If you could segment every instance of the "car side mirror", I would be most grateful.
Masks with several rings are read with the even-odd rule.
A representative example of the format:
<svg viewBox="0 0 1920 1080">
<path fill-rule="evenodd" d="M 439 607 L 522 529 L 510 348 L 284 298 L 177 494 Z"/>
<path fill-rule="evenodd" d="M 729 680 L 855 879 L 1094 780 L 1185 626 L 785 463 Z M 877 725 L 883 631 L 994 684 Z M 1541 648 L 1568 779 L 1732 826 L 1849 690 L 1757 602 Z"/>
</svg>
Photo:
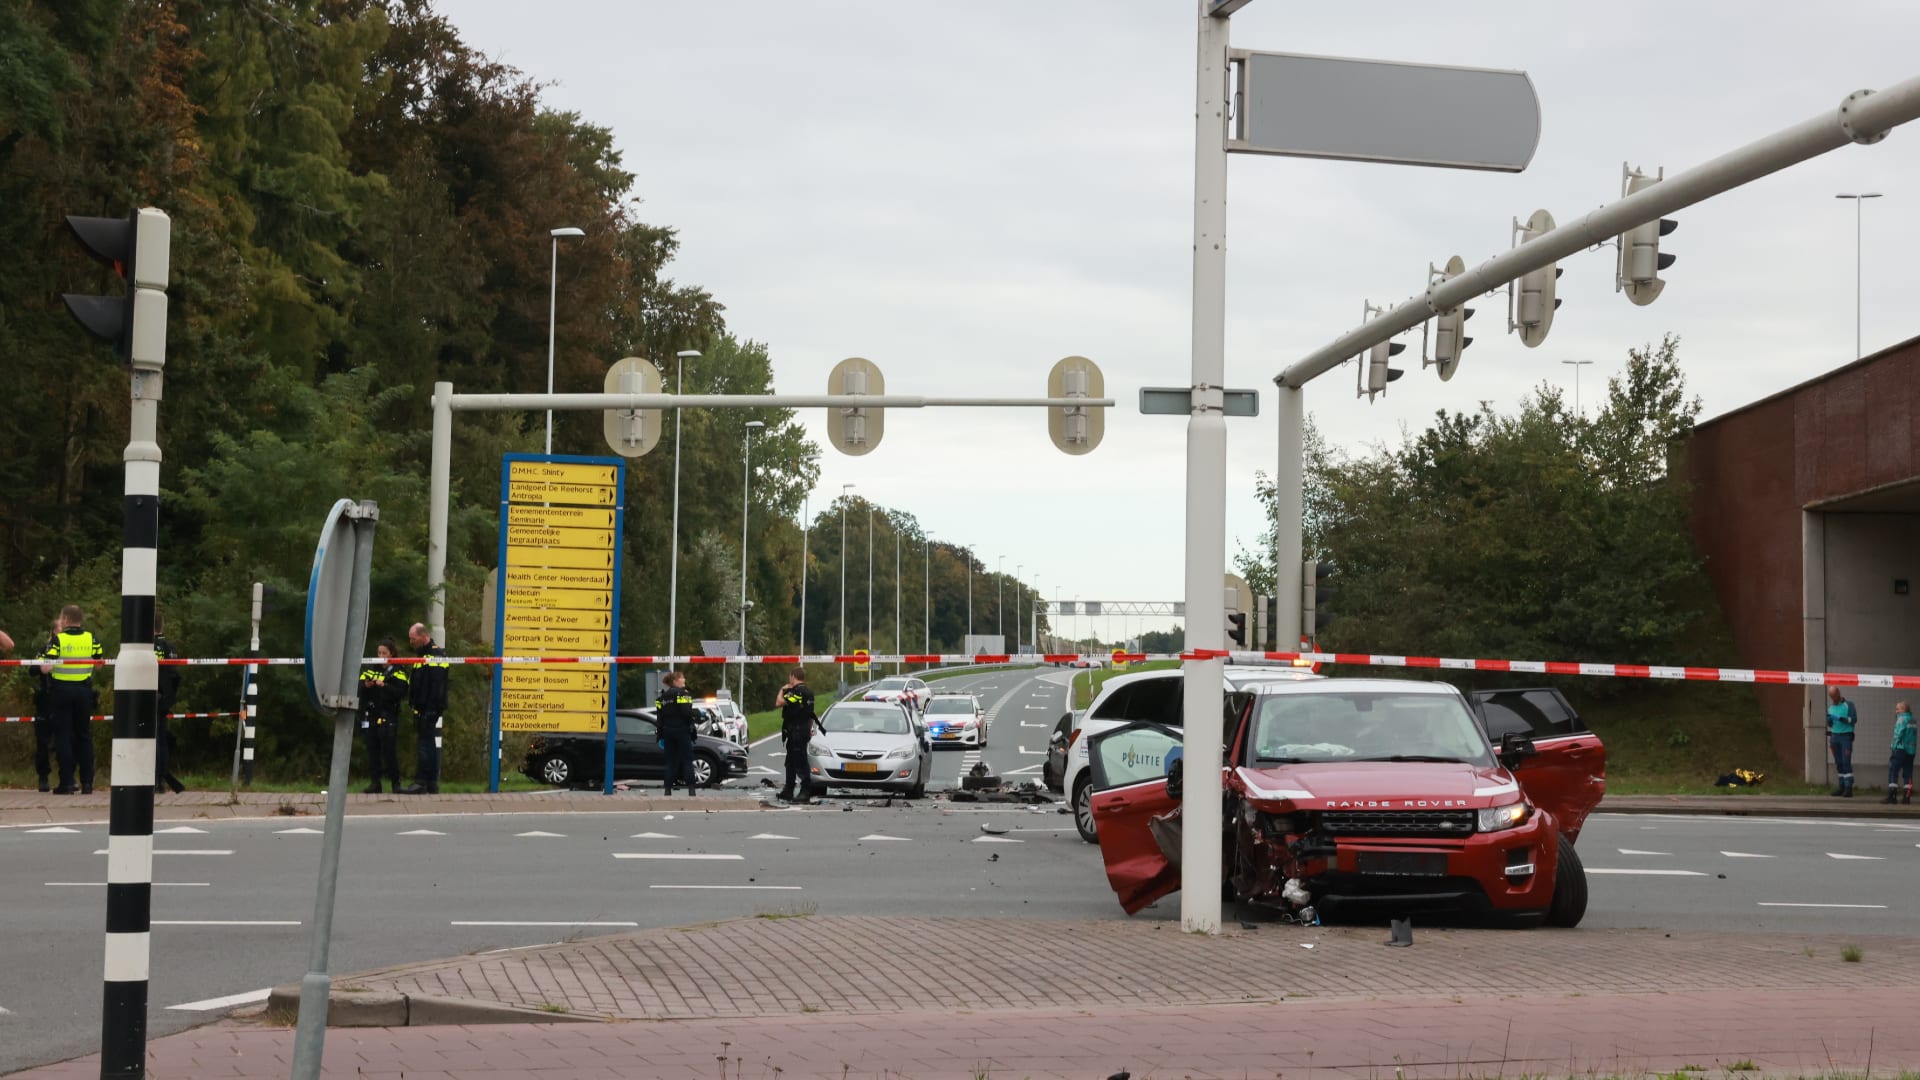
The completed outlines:
<svg viewBox="0 0 1920 1080">
<path fill-rule="evenodd" d="M 1183 773 L 1184 759 L 1175 761 L 1169 766 L 1166 777 L 1166 793 L 1168 798 L 1176 802 L 1181 801 L 1183 794 Z"/>
<path fill-rule="evenodd" d="M 1498 755 L 1501 764 L 1505 767 L 1511 769 L 1523 761 L 1538 754 L 1538 750 L 1531 738 L 1516 732 L 1507 732 L 1501 737 Z"/>
</svg>

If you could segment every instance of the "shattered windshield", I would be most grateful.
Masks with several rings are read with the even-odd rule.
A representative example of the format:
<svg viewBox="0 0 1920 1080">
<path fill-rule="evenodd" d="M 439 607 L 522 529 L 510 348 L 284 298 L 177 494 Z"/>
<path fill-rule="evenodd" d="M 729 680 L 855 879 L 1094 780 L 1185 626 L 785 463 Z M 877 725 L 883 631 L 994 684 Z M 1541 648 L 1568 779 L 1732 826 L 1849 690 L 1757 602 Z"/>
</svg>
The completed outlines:
<svg viewBox="0 0 1920 1080">
<path fill-rule="evenodd" d="M 1456 761 L 1484 767 L 1494 763 L 1488 744 L 1464 702 L 1452 695 L 1386 692 L 1340 692 L 1262 695 L 1257 701 L 1248 746 L 1249 764 L 1375 761 Z"/>
</svg>

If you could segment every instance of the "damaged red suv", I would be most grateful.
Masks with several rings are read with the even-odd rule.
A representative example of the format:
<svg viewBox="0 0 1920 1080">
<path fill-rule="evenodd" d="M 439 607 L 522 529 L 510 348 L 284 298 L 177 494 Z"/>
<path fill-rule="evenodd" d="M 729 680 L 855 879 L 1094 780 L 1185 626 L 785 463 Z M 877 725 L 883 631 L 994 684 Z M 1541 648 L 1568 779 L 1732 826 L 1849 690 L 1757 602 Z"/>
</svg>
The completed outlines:
<svg viewBox="0 0 1920 1080">
<path fill-rule="evenodd" d="M 1551 731 L 1537 739 L 1508 730 L 1495 745 L 1466 699 L 1447 684 L 1388 680 L 1340 679 L 1264 684 L 1227 699 L 1223 870 L 1227 895 L 1240 901 L 1276 908 L 1309 922 L 1322 913 L 1391 916 L 1440 911 L 1494 916 L 1509 924 L 1574 926 L 1586 912 L 1586 877 L 1572 843 L 1604 792 L 1604 747 L 1585 730 Z M 1090 745 L 1094 815 L 1108 879 L 1129 915 L 1181 887 L 1178 868 L 1181 729 L 1137 721 L 1096 736 Z"/>
</svg>

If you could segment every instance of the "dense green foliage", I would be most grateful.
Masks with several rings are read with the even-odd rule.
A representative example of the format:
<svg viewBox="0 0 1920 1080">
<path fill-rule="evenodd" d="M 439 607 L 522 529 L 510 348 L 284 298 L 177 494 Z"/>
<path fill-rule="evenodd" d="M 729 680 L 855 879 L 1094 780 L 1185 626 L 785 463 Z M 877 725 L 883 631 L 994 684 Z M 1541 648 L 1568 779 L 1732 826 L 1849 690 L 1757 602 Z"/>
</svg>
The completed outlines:
<svg viewBox="0 0 1920 1080">
<path fill-rule="evenodd" d="M 1307 555 L 1338 566 L 1324 646 L 1379 653 L 1666 663 L 1699 662 L 1722 639 L 1710 589 L 1688 530 L 1686 484 L 1666 471 L 1670 445 L 1690 430 L 1700 404 L 1688 397 L 1671 337 L 1655 348 L 1634 350 L 1593 416 L 1572 415 L 1555 389 L 1540 387 L 1507 416 L 1485 406 L 1473 414 L 1439 413 L 1428 429 L 1359 457 L 1330 451 L 1319 438 L 1309 438 L 1304 535 Z M 1271 531 L 1259 562 L 1243 551 L 1238 568 L 1257 587 L 1271 585 Z M 1261 492 L 1271 513 L 1271 485 Z"/>
<path fill-rule="evenodd" d="M 119 216 L 151 204 L 172 216 L 173 238 L 165 402 L 160 601 L 174 642 L 190 655 L 236 656 L 246 648 L 249 584 L 272 588 L 261 644 L 269 656 L 297 656 L 313 545 L 329 505 L 343 496 L 380 502 L 372 635 L 398 637 L 425 612 L 429 399 L 436 380 L 476 393 L 545 389 L 552 227 L 584 229 L 559 247 L 554 365 L 558 390 L 599 390 L 607 365 L 628 354 L 650 358 L 690 393 L 758 393 L 774 388 L 768 346 L 731 334 L 715 297 L 668 274 L 679 242 L 672 229 L 638 219 L 639 184 L 605 127 L 542 106 L 535 81 L 472 50 L 425 0 L 12 0 L 0 6 L 0 243 L 13 255 L 0 266 L 0 419 L 7 448 L 0 473 L 0 623 L 29 647 L 63 602 L 81 602 L 111 652 L 117 644 L 123 447 L 127 436 L 127 376 L 70 321 L 58 294 L 118 289 L 63 228 L 63 215 Z M 715 410 L 685 416 L 681 449 L 679 650 L 738 633 L 743 423 L 757 419 L 748 560 L 749 651 L 793 651 L 800 621 L 804 499 L 818 477 L 818 450 L 786 410 Z M 480 591 L 495 558 L 500 455 L 541 449 L 544 415 L 460 413 L 455 420 L 446 643 L 452 653 L 482 653 Z M 658 450 L 630 465 L 621 642 L 626 653 L 666 652 L 674 417 Z M 264 683 L 261 761 L 283 778 L 318 777 L 326 739 L 296 668 L 275 668 Z M 920 531 L 909 516 L 883 509 L 875 541 L 876 645 L 891 647 L 891 533 L 905 537 L 902 604 L 921 602 Z M 838 585 L 838 533 L 821 513 L 809 538 L 809 648 L 836 644 L 842 615 L 821 593 Z M 471 669 L 455 674 L 447 775 L 479 774 L 486 679 Z M 932 645 L 956 649 L 964 632 L 966 567 L 954 549 L 934 549 Z M 229 710 L 239 690 L 232 670 L 194 668 L 184 680 L 182 709 Z M 213 767 L 229 751 L 231 725 L 178 724 L 185 767 Z M 555 453 L 606 454 L 599 414 L 555 414 Z M 5 711 L 26 712 L 28 679 L 18 671 L 0 678 Z M 25 730 L 0 731 L 0 757 L 19 760 Z M 848 647 L 867 644 L 864 609 L 849 624 Z M 867 579 L 849 565 L 849 603 Z M 909 606 L 902 620 L 919 629 L 921 607 Z M 701 351 L 680 370 L 676 352 Z"/>
</svg>

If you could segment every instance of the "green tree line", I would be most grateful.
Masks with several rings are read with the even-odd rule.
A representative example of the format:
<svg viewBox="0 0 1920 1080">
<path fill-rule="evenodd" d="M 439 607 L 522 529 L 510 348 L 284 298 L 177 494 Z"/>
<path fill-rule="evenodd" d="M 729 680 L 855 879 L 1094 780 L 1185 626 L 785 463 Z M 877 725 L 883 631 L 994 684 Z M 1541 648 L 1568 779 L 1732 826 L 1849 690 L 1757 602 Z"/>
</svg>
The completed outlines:
<svg viewBox="0 0 1920 1080">
<path fill-rule="evenodd" d="M 69 319 L 59 294 L 117 292 L 113 273 L 90 262 L 62 224 L 65 215 L 118 216 L 153 205 L 173 219 L 167 371 L 160 420 L 164 460 L 159 599 L 172 641 L 190 656 L 236 656 L 246 647 L 251 582 L 270 587 L 261 641 L 266 655 L 299 655 L 311 553 L 328 507 L 343 496 L 379 502 L 371 638 L 396 637 L 424 617 L 430 398 L 435 381 L 465 392 L 537 392 L 547 385 L 551 228 L 582 229 L 559 249 L 553 362 L 557 390 L 599 390 L 610 362 L 645 356 L 690 393 L 766 393 L 775 389 L 769 346 L 734 334 L 717 297 L 671 275 L 679 240 L 672 228 L 639 217 L 640 177 L 604 126 L 544 105 L 535 80 L 472 49 L 429 0 L 13 0 L 0 6 L 0 245 L 0 390 L 5 441 L 0 478 L 15 496 L 0 503 L 0 624 L 30 649 L 62 603 L 80 602 L 111 652 L 117 646 L 122 474 L 128 407 L 127 375 Z M 659 450 L 629 463 L 620 621 L 623 652 L 666 652 L 675 436 L 680 438 L 678 649 L 738 635 L 742 494 L 751 507 L 746 550 L 749 652 L 797 649 L 804 580 L 810 649 L 836 641 L 842 613 L 816 601 L 837 572 L 839 534 L 824 511 L 802 524 L 821 453 L 786 409 L 669 413 Z M 544 414 L 459 413 L 454 424 L 446 607 L 449 652 L 481 653 L 481 589 L 496 559 L 501 455 L 542 449 Z M 259 760 L 269 776 L 320 777 L 327 735 L 295 669 L 273 668 L 264 682 Z M 957 649 L 965 622 L 963 554 L 936 544 L 927 587 L 918 545 L 899 573 L 904 602 L 931 594 L 933 647 Z M 476 671 L 454 678 L 447 776 L 480 776 L 487 681 Z M 903 509 L 882 510 L 873 585 L 888 594 L 887 618 L 867 643 L 864 605 L 848 643 L 891 645 L 894 535 L 913 545 L 925 534 Z M 227 711 L 238 701 L 238 676 L 226 668 L 188 668 L 180 708 Z M 232 727 L 198 721 L 175 725 L 186 767 L 213 768 L 230 752 Z M 555 413 L 555 453 L 607 454 L 598 413 Z M 8 668 L 0 692 L 7 713 L 28 711 L 30 676 Z M 24 726 L 0 732 L 0 763 L 25 760 Z M 753 436 L 751 478 L 741 476 L 748 420 L 767 425 Z M 745 689 L 757 701 L 779 680 L 759 672 Z M 622 671 L 622 694 L 637 701 L 642 673 Z"/>
</svg>

